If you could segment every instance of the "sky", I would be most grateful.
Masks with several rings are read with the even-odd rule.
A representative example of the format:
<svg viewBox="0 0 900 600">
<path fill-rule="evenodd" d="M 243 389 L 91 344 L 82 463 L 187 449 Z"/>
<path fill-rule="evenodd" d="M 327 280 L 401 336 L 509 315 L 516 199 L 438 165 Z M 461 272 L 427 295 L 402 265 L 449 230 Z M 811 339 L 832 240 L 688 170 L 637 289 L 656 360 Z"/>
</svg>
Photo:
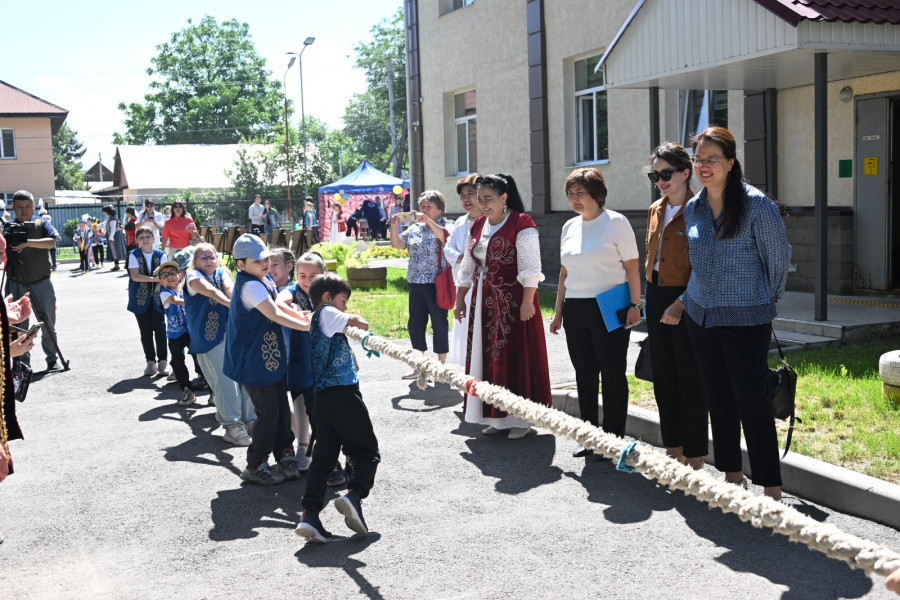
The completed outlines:
<svg viewBox="0 0 900 600">
<path fill-rule="evenodd" d="M 353 93 L 365 91 L 364 73 L 355 67 L 354 44 L 371 40 L 370 28 L 391 15 L 402 5 L 402 0 L 313 0 L 275 1 L 221 0 L 201 2 L 187 0 L 155 0 L 151 2 L 66 2 L 37 0 L 5 3 L 2 9 L 6 31 L 17 31 L 0 53 L 0 80 L 70 111 L 66 123 L 75 130 L 87 151 L 82 160 L 86 168 L 94 164 L 101 153 L 104 165 L 112 169 L 115 149 L 111 134 L 124 131 L 119 103 L 142 102 L 151 78 L 146 73 L 158 45 L 170 41 L 171 34 L 188 26 L 189 17 L 196 24 L 208 13 L 220 23 L 234 18 L 247 24 L 258 53 L 266 60 L 273 79 L 282 82 L 289 59 L 285 52 L 299 52 L 307 36 L 317 38 L 302 54 L 304 113 L 322 119 L 332 128 L 341 127 L 344 109 Z M 286 94 L 294 102 L 295 122 L 300 120 L 300 95 L 299 70 L 296 62 L 286 76 Z"/>
</svg>

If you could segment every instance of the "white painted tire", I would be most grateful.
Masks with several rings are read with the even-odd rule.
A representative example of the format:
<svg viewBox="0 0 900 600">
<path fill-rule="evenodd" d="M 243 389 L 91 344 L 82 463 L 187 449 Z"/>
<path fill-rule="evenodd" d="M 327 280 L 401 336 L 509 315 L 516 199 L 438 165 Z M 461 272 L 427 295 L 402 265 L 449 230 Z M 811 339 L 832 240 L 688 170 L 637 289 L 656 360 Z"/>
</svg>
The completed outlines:
<svg viewBox="0 0 900 600">
<path fill-rule="evenodd" d="M 879 374 L 884 384 L 895 387 L 900 387 L 900 349 L 882 354 L 879 360 Z"/>
</svg>

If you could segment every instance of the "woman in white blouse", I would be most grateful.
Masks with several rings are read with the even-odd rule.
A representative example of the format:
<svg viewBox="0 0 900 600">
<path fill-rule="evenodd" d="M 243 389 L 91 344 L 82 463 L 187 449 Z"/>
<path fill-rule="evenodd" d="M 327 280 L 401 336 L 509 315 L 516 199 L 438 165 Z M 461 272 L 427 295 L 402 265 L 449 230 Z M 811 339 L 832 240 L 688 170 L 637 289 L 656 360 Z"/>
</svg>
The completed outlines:
<svg viewBox="0 0 900 600">
<path fill-rule="evenodd" d="M 505 173 L 476 178 L 478 203 L 484 214 L 476 219 L 470 230 L 470 240 L 460 268 L 455 311 L 457 322 L 469 315 L 470 349 L 466 363 L 466 373 L 476 378 L 505 387 L 515 393 L 542 405 L 551 406 L 546 343 L 537 292 L 538 283 L 543 280 L 537 230 L 534 221 L 527 215 L 513 178 Z M 482 431 L 488 435 L 508 430 L 509 439 L 525 438 L 532 430 L 528 421 L 508 414 L 482 401 L 468 394 L 463 407 L 466 422 L 488 425 Z M 466 303 L 467 293 L 475 283 L 470 304 Z"/>
<path fill-rule="evenodd" d="M 477 189 L 474 182 L 482 175 L 476 173 L 465 176 L 458 181 L 456 188 L 463 210 L 467 213 L 457 219 L 451 234 L 444 247 L 444 256 L 448 263 L 452 265 L 454 280 L 458 285 L 460 281 L 460 269 L 464 254 L 468 246 L 469 232 L 477 217 L 484 214 L 477 201 Z M 450 347 L 449 362 L 465 366 L 468 329 L 468 316 L 454 326 Z M 471 286 L 465 300 L 467 306 L 471 300 Z"/>
<path fill-rule="evenodd" d="M 628 400 L 628 385 L 625 372 L 630 331 L 629 327 L 640 322 L 642 307 L 640 300 L 641 288 L 638 261 L 639 255 L 634 231 L 624 215 L 604 208 L 608 191 L 602 175 L 596 168 L 581 168 L 572 172 L 566 180 L 565 189 L 570 206 L 578 215 L 563 226 L 561 241 L 561 265 L 555 314 L 550 326 L 550 332 L 556 334 L 562 325 L 565 329 L 567 346 L 575 371 L 581 418 L 599 427 L 598 382 L 603 379 L 603 431 L 624 437 Z M 628 286 L 631 304 L 626 319 L 626 326 L 608 332 L 595 296 L 626 282 Z M 572 455 L 578 457 L 590 454 L 583 446 L 577 446 Z"/>
</svg>

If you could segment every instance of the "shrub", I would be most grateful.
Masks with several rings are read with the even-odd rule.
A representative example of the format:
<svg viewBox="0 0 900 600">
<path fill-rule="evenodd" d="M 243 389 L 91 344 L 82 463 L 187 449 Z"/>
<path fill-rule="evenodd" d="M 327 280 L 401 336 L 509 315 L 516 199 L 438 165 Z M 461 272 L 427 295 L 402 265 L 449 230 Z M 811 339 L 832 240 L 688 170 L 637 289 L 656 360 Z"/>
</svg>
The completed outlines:
<svg viewBox="0 0 900 600">
<path fill-rule="evenodd" d="M 313 246 L 310 250 L 317 252 L 326 260 L 333 260 L 337 262 L 338 267 L 344 266 L 352 253 L 352 249 L 347 244 L 323 242 Z"/>
</svg>

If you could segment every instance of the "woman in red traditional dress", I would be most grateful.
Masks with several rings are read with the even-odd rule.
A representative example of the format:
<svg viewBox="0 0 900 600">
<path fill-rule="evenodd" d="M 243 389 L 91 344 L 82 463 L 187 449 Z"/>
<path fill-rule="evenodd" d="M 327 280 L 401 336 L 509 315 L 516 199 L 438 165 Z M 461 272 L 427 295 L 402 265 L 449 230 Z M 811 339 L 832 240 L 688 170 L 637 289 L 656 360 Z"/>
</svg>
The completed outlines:
<svg viewBox="0 0 900 600">
<path fill-rule="evenodd" d="M 471 300 L 466 371 L 471 376 L 506 388 L 539 404 L 551 406 L 551 398 L 545 336 L 537 293 L 538 283 L 543 280 L 537 230 L 534 222 L 526 213 L 515 182 L 510 175 L 497 174 L 476 178 L 478 202 L 484 213 L 472 226 L 469 245 L 460 268 L 455 313 L 457 320 L 462 320 L 467 312 L 465 298 L 469 287 L 476 284 Z M 465 421 L 487 425 L 482 433 L 489 435 L 508 430 L 510 439 L 522 439 L 532 431 L 529 422 L 502 411 L 468 394 L 464 404 Z"/>
</svg>

